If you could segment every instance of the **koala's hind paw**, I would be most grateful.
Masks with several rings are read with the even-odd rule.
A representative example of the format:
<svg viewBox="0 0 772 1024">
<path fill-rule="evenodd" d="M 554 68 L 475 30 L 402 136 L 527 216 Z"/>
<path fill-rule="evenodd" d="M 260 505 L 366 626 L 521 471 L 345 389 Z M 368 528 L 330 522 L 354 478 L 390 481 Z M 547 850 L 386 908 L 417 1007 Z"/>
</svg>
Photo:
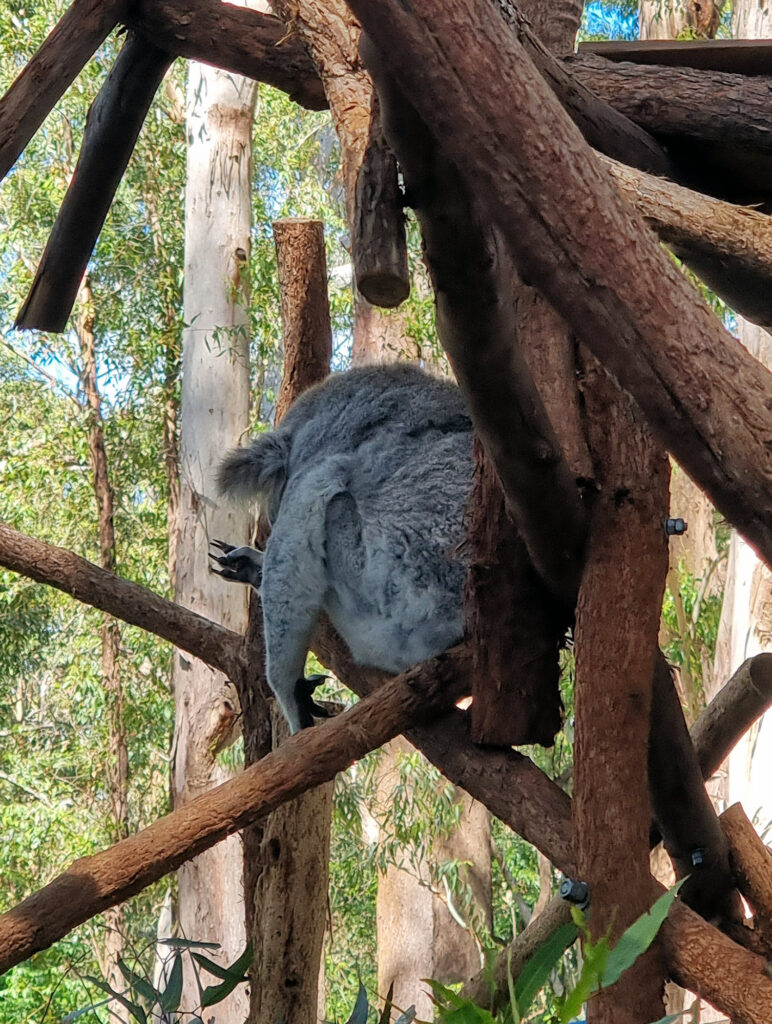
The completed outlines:
<svg viewBox="0 0 772 1024">
<path fill-rule="evenodd" d="M 237 547 L 218 540 L 212 540 L 209 544 L 223 554 L 219 554 L 210 551 L 207 556 L 221 568 L 210 565 L 210 571 L 220 576 L 225 580 L 246 583 L 259 590 L 262 580 L 262 552 L 248 546 Z"/>
<path fill-rule="evenodd" d="M 312 726 L 314 717 L 319 718 L 326 718 L 331 717 L 330 711 L 312 699 L 312 695 L 317 686 L 329 677 L 323 674 L 314 674 L 308 677 L 302 677 L 295 683 L 295 697 L 300 724 L 300 729 Z"/>
</svg>

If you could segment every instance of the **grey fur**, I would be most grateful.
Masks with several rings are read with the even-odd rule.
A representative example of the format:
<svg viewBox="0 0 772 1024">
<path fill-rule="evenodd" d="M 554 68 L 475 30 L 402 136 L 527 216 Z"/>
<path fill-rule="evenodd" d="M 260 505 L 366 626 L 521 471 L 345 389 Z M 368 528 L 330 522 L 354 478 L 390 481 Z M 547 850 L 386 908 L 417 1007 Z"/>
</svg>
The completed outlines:
<svg viewBox="0 0 772 1024">
<path fill-rule="evenodd" d="M 218 477 L 222 491 L 257 498 L 273 525 L 262 561 L 262 586 L 268 681 L 294 732 L 311 722 L 311 696 L 302 678 L 306 655 L 317 616 L 324 610 L 347 643 L 356 662 L 397 673 L 446 649 L 462 637 L 462 591 L 466 569 L 458 548 L 464 537 L 463 517 L 472 479 L 472 427 L 458 388 L 407 364 L 356 369 L 332 376 L 300 397 L 274 433 L 262 435 L 248 447 L 229 454 Z M 245 548 L 215 558 L 232 578 L 254 583 L 255 559 L 244 561 Z"/>
</svg>

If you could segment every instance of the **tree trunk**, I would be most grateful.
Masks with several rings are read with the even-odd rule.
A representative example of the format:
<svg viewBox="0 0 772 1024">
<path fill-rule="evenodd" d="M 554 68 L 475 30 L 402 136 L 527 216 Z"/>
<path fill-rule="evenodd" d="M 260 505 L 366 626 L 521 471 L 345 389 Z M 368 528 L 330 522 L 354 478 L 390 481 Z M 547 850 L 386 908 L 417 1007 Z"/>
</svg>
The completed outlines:
<svg viewBox="0 0 772 1024">
<path fill-rule="evenodd" d="M 719 25 L 721 9 L 724 5 L 724 0 L 640 0 L 639 9 L 640 39 L 713 38 Z"/>
<path fill-rule="evenodd" d="M 668 470 L 665 454 L 653 441 L 634 406 L 593 359 L 588 359 L 584 371 L 588 429 L 598 471 L 599 494 L 595 502 L 587 563 L 580 592 L 575 633 L 576 679 L 576 728 L 574 779 L 574 830 L 580 878 L 589 884 L 591 897 L 590 926 L 595 939 L 610 929 L 613 941 L 650 905 L 649 836 L 650 807 L 648 761 L 652 679 L 668 554 L 662 524 L 666 514 Z M 655 946 L 626 971 L 622 982 L 600 992 L 588 1005 L 588 1020 L 595 1024 L 637 1024 L 662 1017 L 664 982 L 661 952 Z"/>
<path fill-rule="evenodd" d="M 109 475 L 97 371 L 94 299 L 87 276 L 81 287 L 81 308 L 77 324 L 82 370 L 81 380 L 87 404 L 88 441 L 93 479 L 93 487 L 98 510 L 98 533 L 101 567 L 109 572 L 116 571 L 116 544 L 114 526 L 114 494 Z M 123 688 L 118 664 L 121 639 L 119 622 L 103 613 L 101 631 L 101 675 L 106 697 L 108 724 L 107 782 L 111 813 L 109 823 L 113 841 L 124 839 L 129 835 L 128 814 L 128 745 L 123 713 Z M 105 932 L 105 980 L 120 991 L 125 982 L 116 965 L 122 955 L 125 935 L 125 917 L 123 905 L 108 909 L 104 914 Z"/>
<path fill-rule="evenodd" d="M 251 133 L 257 86 L 252 82 L 193 63 L 188 77 L 186 219 L 183 350 L 182 356 L 180 529 L 177 556 L 177 601 L 240 633 L 246 626 L 246 592 L 209 573 L 207 554 L 209 540 L 220 538 L 236 544 L 248 542 L 248 512 L 225 506 L 214 490 L 214 474 L 224 451 L 244 440 L 249 420 L 249 366 L 246 280 L 241 276 L 250 248 L 251 198 Z M 217 753 L 232 741 L 237 717 L 237 698 L 223 675 L 177 651 L 172 675 L 176 707 L 173 783 L 174 804 L 179 805 L 222 781 L 228 773 L 217 764 Z M 221 942 L 223 959 L 232 962 L 245 946 L 241 839 L 236 837 L 184 866 L 179 873 L 180 926 L 189 939 Z M 218 1018 L 236 1024 L 247 1017 L 246 995 L 240 987 L 218 1009 Z M 183 1005 L 190 1011 L 198 1004 L 199 996 L 189 976 Z"/>
<path fill-rule="evenodd" d="M 323 975 L 320 970 L 328 904 L 329 854 L 333 783 L 327 783 L 280 807 L 268 817 L 244 830 L 245 890 L 247 897 L 247 926 L 254 949 L 248 1022 L 286 1021 L 295 1024 L 316 1024 Z M 299 217 L 273 223 L 282 311 L 284 362 L 275 420 L 277 425 L 299 395 L 329 374 L 332 348 L 323 223 Z M 288 737 L 287 725 L 274 702 L 269 707 L 259 694 L 267 692 L 263 660 L 259 667 L 253 664 L 240 682 L 246 762 L 250 766 Z M 255 639 L 260 633 L 263 615 L 258 595 L 253 594 L 248 629 Z M 267 539 L 267 523 L 258 527 L 259 541 Z"/>
</svg>

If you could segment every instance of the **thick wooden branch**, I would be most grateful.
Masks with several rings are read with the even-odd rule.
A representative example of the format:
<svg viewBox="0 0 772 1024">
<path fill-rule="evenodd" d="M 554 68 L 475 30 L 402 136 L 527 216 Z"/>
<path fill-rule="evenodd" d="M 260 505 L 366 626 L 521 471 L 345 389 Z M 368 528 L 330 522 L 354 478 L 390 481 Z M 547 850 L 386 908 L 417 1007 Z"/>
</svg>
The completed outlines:
<svg viewBox="0 0 772 1024">
<path fill-rule="evenodd" d="M 212 845 L 309 789 L 333 778 L 335 774 L 423 718 L 440 715 L 459 696 L 454 652 L 436 658 L 428 676 L 412 670 L 390 681 L 376 694 L 359 702 L 352 710 L 317 727 L 303 731 L 232 780 L 187 803 L 144 830 L 102 852 L 75 861 L 66 872 L 12 910 L 0 916 L 0 974 L 54 942 L 97 913 L 128 898 Z"/>
<path fill-rule="evenodd" d="M 69 594 L 74 598 L 157 635 L 229 675 L 237 670 L 242 644 L 242 637 L 202 616 L 164 599 L 147 588 L 116 576 L 68 550 L 24 535 L 0 522 L 0 565 Z"/>
<path fill-rule="evenodd" d="M 552 592 L 572 606 L 581 572 L 586 523 L 576 486 L 525 359 L 516 343 L 516 322 L 511 300 L 511 273 L 509 258 L 499 235 L 485 224 L 473 192 L 434 146 L 428 127 L 389 72 L 377 51 L 364 39 L 361 47 L 379 89 L 385 131 L 404 173 L 408 200 L 415 206 L 422 230 L 425 256 L 436 294 L 438 331 L 472 415 L 474 425 L 497 472 L 507 502 L 536 569 Z"/>
<path fill-rule="evenodd" d="M 80 153 L 73 177 L 51 233 L 29 293 L 17 317 L 17 327 L 54 331 L 64 330 L 90 256 L 132 152 L 152 99 L 172 60 L 171 56 L 135 34 L 130 33 L 107 79 L 90 109 Z"/>
<path fill-rule="evenodd" d="M 772 118 L 770 112 L 772 77 L 750 78 L 743 75 L 678 67 L 642 66 L 630 63 L 613 63 L 598 56 L 582 52 L 565 59 L 564 63 L 571 76 L 665 144 L 678 162 L 681 183 L 742 204 L 769 201 L 772 196 Z M 711 50 L 720 44 L 714 40 L 710 45 Z"/>
<path fill-rule="evenodd" d="M 769 407 L 772 375 L 728 334 L 643 225 L 636 219 L 513 35 L 503 35 L 496 8 L 468 0 L 423 0 L 406 8 L 396 0 L 348 0 L 381 57 L 430 129 L 444 157 L 455 165 L 511 248 L 519 273 L 540 290 L 623 387 L 639 402 L 654 432 L 768 564 L 772 565 L 772 418 Z"/>
<path fill-rule="evenodd" d="M 768 215 L 702 195 L 662 178 L 658 178 L 606 158 L 601 158 L 625 197 L 638 211 L 664 242 L 717 294 L 737 313 L 768 330 L 772 330 L 772 221 Z"/>
<path fill-rule="evenodd" d="M 718 693 L 692 726 L 691 737 L 698 756 L 703 776 L 707 779 L 715 773 L 735 745 L 755 721 L 772 706 L 772 653 L 762 653 L 744 662 Z"/>
<path fill-rule="evenodd" d="M 327 102 L 320 78 L 300 39 L 288 31 L 286 24 L 276 17 L 231 4 L 204 0 L 136 0 L 125 18 L 127 24 L 143 34 L 157 46 L 173 54 L 211 64 L 281 89 L 300 105 L 313 110 L 326 109 Z"/>
<path fill-rule="evenodd" d="M 769 74 L 772 58 L 772 44 L 769 39 L 750 40 L 704 39 L 682 40 L 594 41 L 580 44 L 580 53 L 595 53 L 611 61 L 633 62 L 637 64 L 729 72 L 745 76 Z"/>
<path fill-rule="evenodd" d="M 753 908 L 760 930 L 766 934 L 767 939 L 772 939 L 772 853 L 759 836 L 739 803 L 735 803 L 722 813 L 720 821 L 730 847 L 732 863 L 740 890 Z"/>
<path fill-rule="evenodd" d="M 114 27 L 121 19 L 128 6 L 128 0 L 75 0 L 16 80 L 0 101 L 0 181 L 6 175 L 55 104 Z"/>
</svg>

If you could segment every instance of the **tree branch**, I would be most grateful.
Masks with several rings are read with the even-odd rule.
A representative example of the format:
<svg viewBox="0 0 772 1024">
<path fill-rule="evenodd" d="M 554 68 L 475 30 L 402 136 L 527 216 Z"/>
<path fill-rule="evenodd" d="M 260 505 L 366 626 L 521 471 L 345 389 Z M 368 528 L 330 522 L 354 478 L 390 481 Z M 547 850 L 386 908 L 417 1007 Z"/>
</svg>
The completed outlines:
<svg viewBox="0 0 772 1024">
<path fill-rule="evenodd" d="M 328 106 L 321 80 L 302 42 L 279 18 L 232 4 L 203 0 L 137 0 L 125 18 L 127 24 L 143 34 L 160 48 L 177 55 L 211 64 L 281 89 L 296 102 L 309 109 L 322 110 Z"/>
<path fill-rule="evenodd" d="M 720 821 L 730 847 L 733 865 L 740 890 L 753 908 L 758 925 L 768 939 L 772 939 L 772 853 L 759 836 L 739 803 L 735 803 L 723 812 Z"/>
<path fill-rule="evenodd" d="M 457 652 L 453 651 L 432 660 L 431 671 L 409 670 L 343 715 L 300 733 L 235 778 L 189 802 L 142 831 L 97 854 L 76 860 L 68 870 L 22 903 L 0 917 L 0 974 L 52 943 L 95 914 L 128 898 L 227 836 L 311 788 L 329 780 L 352 763 L 420 720 L 438 715 L 463 693 L 458 689 Z"/>
<path fill-rule="evenodd" d="M 710 778 L 726 758 L 734 746 L 756 720 L 772 706 L 772 653 L 762 653 L 744 662 L 721 689 L 697 719 L 691 729 L 691 737 L 697 753 L 704 779 Z"/>
<path fill-rule="evenodd" d="M 737 313 L 768 330 L 772 330 L 772 229 L 768 215 L 705 196 L 669 181 L 649 175 L 601 157 L 623 195 L 638 211 L 664 242 L 718 295 Z"/>
<path fill-rule="evenodd" d="M 71 312 L 82 277 L 156 91 L 173 57 L 134 33 L 130 33 L 110 73 L 90 109 L 78 162 L 28 295 L 17 316 L 16 327 L 62 332 Z"/>
<path fill-rule="evenodd" d="M 113 575 L 70 551 L 24 535 L 0 522 L 0 565 L 40 582 L 57 588 L 81 601 L 155 634 L 229 675 L 237 670 L 242 653 L 242 637 L 202 616 L 164 599 L 147 588 Z"/>
<path fill-rule="evenodd" d="M 0 101 L 0 181 L 6 175 L 51 110 L 93 54 L 122 17 L 128 5 L 128 0 L 75 0 Z"/>
<path fill-rule="evenodd" d="M 767 405 L 772 375 L 728 334 L 629 209 L 532 64 L 518 38 L 501 32 L 501 19 L 493 7 L 468 0 L 424 0 L 407 8 L 395 0 L 349 0 L 380 56 L 414 104 L 445 158 L 455 165 L 511 248 L 519 273 L 540 290 L 623 387 L 638 400 L 653 431 L 757 551 L 772 566 L 772 422 Z"/>
</svg>

